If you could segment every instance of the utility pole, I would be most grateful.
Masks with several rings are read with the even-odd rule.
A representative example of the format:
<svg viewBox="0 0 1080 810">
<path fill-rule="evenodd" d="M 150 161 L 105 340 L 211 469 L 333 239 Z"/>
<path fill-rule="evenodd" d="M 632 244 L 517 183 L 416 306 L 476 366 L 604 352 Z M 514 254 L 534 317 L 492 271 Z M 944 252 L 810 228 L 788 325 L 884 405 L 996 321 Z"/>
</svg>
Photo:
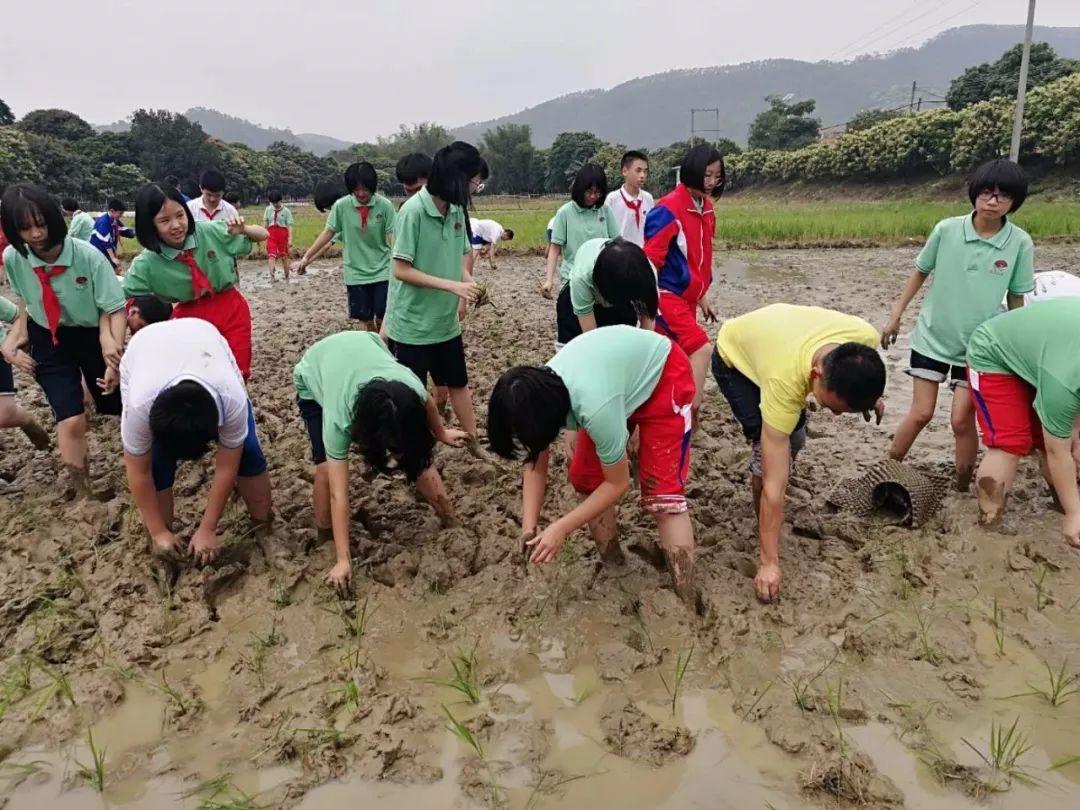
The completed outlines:
<svg viewBox="0 0 1080 810">
<path fill-rule="evenodd" d="M 1026 28 L 1018 86 L 1010 151 L 1010 161 L 1018 162 L 1026 98 L 1026 93 L 1035 10 L 1036 0 L 1029 0 Z"/>
<path fill-rule="evenodd" d="M 917 93 L 917 81 L 913 81 L 911 91 L 911 96 L 909 104 L 909 114 L 911 114 L 914 110 L 916 91 Z"/>
</svg>

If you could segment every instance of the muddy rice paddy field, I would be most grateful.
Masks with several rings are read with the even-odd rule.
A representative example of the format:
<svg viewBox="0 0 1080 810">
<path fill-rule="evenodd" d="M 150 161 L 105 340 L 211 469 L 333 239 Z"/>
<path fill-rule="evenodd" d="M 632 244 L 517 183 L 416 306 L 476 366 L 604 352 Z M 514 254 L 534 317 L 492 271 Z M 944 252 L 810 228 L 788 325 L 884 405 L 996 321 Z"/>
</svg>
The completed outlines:
<svg viewBox="0 0 1080 810">
<path fill-rule="evenodd" d="M 784 591 L 778 605 L 760 605 L 752 595 L 756 536 L 747 483 L 748 448 L 711 381 L 695 448 L 690 494 L 706 614 L 688 614 L 649 559 L 653 527 L 632 498 L 621 509 L 622 542 L 637 549 L 622 572 L 602 570 L 584 532 L 576 534 L 554 566 L 526 569 L 518 549 L 518 470 L 489 467 L 463 451 L 440 449 L 437 460 L 465 526 L 447 531 L 398 479 L 352 477 L 355 596 L 341 600 L 320 583 L 333 549 L 314 545 L 307 438 L 296 411 L 290 370 L 306 346 L 347 324 L 341 271 L 329 260 L 305 278 L 269 286 L 262 262 L 241 267 L 255 322 L 255 361 L 250 390 L 274 485 L 276 524 L 271 539 L 255 541 L 236 503 L 222 521 L 227 548 L 212 568 L 183 570 L 173 583 L 152 568 L 135 506 L 125 492 L 117 423 L 95 417 L 90 442 L 94 479 L 117 496 L 104 503 L 68 503 L 55 453 L 33 452 L 19 433 L 0 435 L 0 808 L 463 808 L 493 806 L 524 808 L 1072 807 L 1080 806 L 1080 698 L 1073 675 L 1080 666 L 1080 557 L 1059 540 L 1058 519 L 1033 461 L 1024 464 L 1005 528 L 995 534 L 978 528 L 973 497 L 951 494 L 928 525 L 911 531 L 885 515 L 866 520 L 831 513 L 824 500 L 835 483 L 881 458 L 909 400 L 905 341 L 889 352 L 888 411 L 883 426 L 811 413 L 810 440 L 793 477 L 782 549 Z M 712 298 L 724 317 L 773 301 L 826 305 L 882 322 L 916 252 L 907 249 L 721 253 Z M 505 256 L 497 271 L 480 270 L 497 308 L 483 307 L 466 324 L 466 341 L 480 415 L 497 375 L 512 364 L 547 359 L 553 344 L 553 307 L 536 293 L 542 259 Z M 937 418 L 917 444 L 910 461 L 932 472 L 949 470 L 951 439 L 944 396 Z M 193 530 L 210 470 L 188 464 L 177 481 L 179 529 Z M 1038 251 L 1039 270 L 1077 268 L 1080 248 L 1050 245 Z M 561 458 L 553 469 L 547 517 L 574 503 Z M 44 420 L 45 402 L 30 379 L 19 377 L 20 397 Z"/>
</svg>

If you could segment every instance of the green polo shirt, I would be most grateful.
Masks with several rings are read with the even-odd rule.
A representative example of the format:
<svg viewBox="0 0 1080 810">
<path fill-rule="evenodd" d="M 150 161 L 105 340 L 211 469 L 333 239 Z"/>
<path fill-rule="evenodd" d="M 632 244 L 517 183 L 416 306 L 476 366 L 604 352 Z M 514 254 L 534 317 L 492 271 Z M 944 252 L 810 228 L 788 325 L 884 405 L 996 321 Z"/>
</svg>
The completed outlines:
<svg viewBox="0 0 1080 810">
<path fill-rule="evenodd" d="M 1010 221 L 990 239 L 982 239 L 975 230 L 971 215 L 947 218 L 936 225 L 915 263 L 918 271 L 932 276 L 911 341 L 911 349 L 940 362 L 961 366 L 965 364 L 968 341 L 975 328 L 998 313 L 1003 297 L 1008 293 L 1021 295 L 1034 290 L 1033 244 L 1029 235 Z"/>
<path fill-rule="evenodd" d="M 54 262 L 47 263 L 39 259 L 31 250 L 25 258 L 12 247 L 8 247 L 4 254 L 4 267 L 13 291 L 24 300 L 28 317 L 40 326 L 48 329 L 48 322 L 43 309 L 40 281 L 34 271 L 34 267 L 66 267 L 67 271 L 49 280 L 61 306 L 60 326 L 96 327 L 103 312 L 110 314 L 124 308 L 124 295 L 119 281 L 105 256 L 88 242 L 69 238 L 65 238 L 62 250 Z"/>
<path fill-rule="evenodd" d="M 592 314 L 596 305 L 606 305 L 594 283 L 594 267 L 599 254 L 609 243 L 611 239 L 591 239 L 583 244 L 576 253 L 574 263 L 571 269 L 569 280 L 571 301 L 575 315 L 582 316 Z"/>
<path fill-rule="evenodd" d="M 268 227 L 275 225 L 282 227 L 292 227 L 294 220 L 293 214 L 288 207 L 283 205 L 280 209 L 276 211 L 277 219 L 275 224 L 275 210 L 272 204 L 265 207 L 264 214 L 264 225 Z"/>
<path fill-rule="evenodd" d="M 189 267 L 176 258 L 182 251 L 162 244 L 160 253 L 144 249 L 134 260 L 124 279 L 124 292 L 127 297 L 150 293 L 169 302 L 188 302 L 195 299 Z M 196 262 L 208 278 L 214 291 L 220 292 L 233 286 L 237 280 L 234 258 L 248 254 L 253 245 L 247 236 L 229 234 L 227 223 L 219 222 L 195 222 L 195 232 L 187 237 L 182 250 L 193 250 Z"/>
<path fill-rule="evenodd" d="M 335 201 L 326 220 L 326 227 L 341 238 L 343 249 L 344 281 L 347 285 L 370 284 L 389 280 L 391 250 L 387 239 L 393 234 L 396 212 L 390 200 L 381 194 L 373 195 L 367 206 L 361 206 L 351 193 Z M 367 224 L 362 226 L 361 207 L 368 207 Z"/>
<path fill-rule="evenodd" d="M 88 213 L 81 211 L 77 211 L 72 217 L 68 227 L 68 235 L 73 238 L 88 242 L 94 229 L 94 219 Z"/>
<path fill-rule="evenodd" d="M 401 382 L 409 386 L 426 403 L 428 394 L 423 384 L 409 369 L 398 363 L 377 334 L 363 331 L 343 331 L 320 340 L 306 351 L 294 369 L 294 383 L 299 398 L 317 402 L 322 408 L 323 441 L 327 456 L 336 460 L 347 460 L 351 439 L 351 430 L 355 405 L 360 387 L 376 379 Z"/>
<path fill-rule="evenodd" d="M 446 215 L 440 214 L 430 193 L 425 187 L 402 204 L 394 224 L 393 258 L 408 262 L 421 272 L 443 279 L 461 281 L 463 272 L 463 256 L 472 254 L 461 206 L 451 205 Z M 460 335 L 461 329 L 457 316 L 459 298 L 452 293 L 407 284 L 393 277 L 390 282 L 388 311 L 386 320 L 387 334 L 392 340 L 411 345 L 429 345 L 448 341 Z"/>
<path fill-rule="evenodd" d="M 557 212 L 552 225 L 550 242 L 561 247 L 561 261 L 559 269 L 561 282 L 560 288 L 568 283 L 577 251 L 589 240 L 600 238 L 612 239 L 620 235 L 619 225 L 610 209 L 606 204 L 598 208 L 582 208 L 573 200 L 562 206 Z"/>
<path fill-rule="evenodd" d="M 18 306 L 7 298 L 0 296 L 0 324 L 10 324 L 14 322 L 18 315 Z M 0 341 L 6 336 L 6 329 L 0 325 Z"/>
<path fill-rule="evenodd" d="M 570 410 L 565 427 L 571 429 L 583 428 L 595 444 L 599 460 L 606 465 L 614 464 L 624 456 L 629 438 L 627 419 L 652 395 L 662 373 L 671 349 L 671 341 L 658 333 L 624 325 L 616 325 L 584 333 L 565 346 L 547 364 L 563 381 L 570 395 Z"/>
<path fill-rule="evenodd" d="M 973 332 L 966 355 L 971 369 L 978 372 L 1007 373 L 1020 377 L 1036 389 L 1034 407 L 1045 429 L 1056 437 L 1067 438 L 1073 435 L 1076 418 L 1080 411 L 1080 298 L 1060 298 L 1038 301 L 988 320 Z"/>
</svg>

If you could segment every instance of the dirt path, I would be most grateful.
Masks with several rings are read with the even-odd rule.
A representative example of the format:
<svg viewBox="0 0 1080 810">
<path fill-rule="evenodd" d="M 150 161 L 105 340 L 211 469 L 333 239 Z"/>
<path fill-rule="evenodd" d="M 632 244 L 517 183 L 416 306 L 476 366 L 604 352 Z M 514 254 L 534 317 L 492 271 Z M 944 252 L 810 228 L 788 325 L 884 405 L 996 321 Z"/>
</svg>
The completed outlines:
<svg viewBox="0 0 1080 810">
<path fill-rule="evenodd" d="M 318 583 L 333 557 L 330 547 L 313 548 L 307 439 L 295 409 L 290 369 L 306 346 L 345 325 L 343 285 L 331 262 L 295 283 L 267 285 L 265 265 L 251 261 L 241 269 L 255 324 L 256 359 L 250 388 L 275 490 L 277 529 L 270 544 L 253 543 L 241 512 L 231 507 L 224 522 L 228 549 L 214 569 L 183 571 L 172 590 L 152 572 L 134 507 L 125 493 L 116 422 L 95 419 L 90 443 L 95 477 L 122 494 L 109 503 L 71 506 L 57 489 L 58 460 L 5 431 L 0 476 L 0 808 L 99 807 L 76 762 L 93 767 L 87 730 L 104 753 L 105 797 L 111 806 L 196 808 L 204 800 L 289 807 L 461 808 L 475 806 L 676 808 L 837 806 L 974 807 L 997 790 L 996 807 L 1066 808 L 1080 805 L 1080 764 L 1050 766 L 1080 754 L 1080 695 L 1054 707 L 1041 696 L 1007 697 L 1049 687 L 1045 663 L 1072 674 L 1080 663 L 1080 559 L 1057 540 L 1057 518 L 1033 463 L 1023 465 L 1005 534 L 980 531 L 973 499 L 950 494 L 935 520 L 919 531 L 829 514 L 822 504 L 833 483 L 882 457 L 910 398 L 902 345 L 889 352 L 888 414 L 880 429 L 855 418 L 810 417 L 811 438 L 793 479 L 783 543 L 785 594 L 778 606 L 757 605 L 751 585 L 756 543 L 746 476 L 747 448 L 711 381 L 689 486 L 708 615 L 690 617 L 670 591 L 667 576 L 634 554 L 619 576 L 601 571 L 583 533 L 574 537 L 556 567 L 525 570 L 517 553 L 518 472 L 490 469 L 461 451 L 440 450 L 437 461 L 468 528 L 446 531 L 398 479 L 352 477 L 357 598 L 342 603 Z M 724 317 L 776 300 L 836 307 L 881 322 L 915 255 L 908 249 L 723 254 L 713 297 Z M 510 364 L 547 359 L 554 335 L 552 306 L 535 293 L 543 260 L 502 256 L 499 271 L 480 271 L 501 314 L 483 307 L 466 326 L 466 342 L 481 416 L 495 377 Z M 992 724 L 1013 724 L 1031 745 L 1011 774 L 990 769 L 964 741 L 986 754 Z M 951 448 L 945 400 L 911 457 L 917 465 L 946 469 Z M 180 526 L 190 533 L 209 470 L 189 464 L 177 479 Z M 650 520 L 629 500 L 619 514 L 625 546 L 651 542 Z M 1074 269 L 1080 248 L 1041 248 L 1038 269 Z M 557 462 L 547 517 L 574 502 Z M 20 397 L 44 418 L 44 401 L 31 381 L 19 377 Z M 445 685 L 455 662 L 477 703 Z M 476 747 L 448 732 L 448 714 L 468 729 Z M 689 656 L 686 676 L 676 688 L 676 669 Z"/>
</svg>

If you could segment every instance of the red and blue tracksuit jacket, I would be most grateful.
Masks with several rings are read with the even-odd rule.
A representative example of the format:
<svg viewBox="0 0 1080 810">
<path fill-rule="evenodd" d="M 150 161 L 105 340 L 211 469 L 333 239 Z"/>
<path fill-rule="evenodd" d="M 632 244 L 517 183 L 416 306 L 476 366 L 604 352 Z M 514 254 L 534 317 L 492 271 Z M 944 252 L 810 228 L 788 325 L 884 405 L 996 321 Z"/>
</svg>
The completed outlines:
<svg viewBox="0 0 1080 810">
<path fill-rule="evenodd" d="M 661 198 L 646 216 L 644 231 L 645 240 L 644 252 L 657 270 L 659 288 L 682 298 L 694 307 L 705 297 L 712 280 L 713 239 L 715 234 L 716 222 L 712 202 L 706 196 L 702 212 L 698 211 L 687 188 L 680 182 L 673 191 Z"/>
</svg>

